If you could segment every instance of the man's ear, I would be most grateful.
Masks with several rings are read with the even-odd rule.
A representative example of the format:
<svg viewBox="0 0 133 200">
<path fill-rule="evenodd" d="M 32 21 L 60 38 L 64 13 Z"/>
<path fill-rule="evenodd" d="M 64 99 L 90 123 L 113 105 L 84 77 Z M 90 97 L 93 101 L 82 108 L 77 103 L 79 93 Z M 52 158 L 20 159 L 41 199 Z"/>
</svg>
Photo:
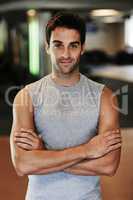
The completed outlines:
<svg viewBox="0 0 133 200">
<path fill-rule="evenodd" d="M 85 45 L 84 43 L 81 47 L 81 54 L 82 56 L 85 50 Z"/>
<path fill-rule="evenodd" d="M 45 49 L 47 53 L 48 55 L 49 53 L 49 46 L 47 42 L 45 40 Z"/>
</svg>

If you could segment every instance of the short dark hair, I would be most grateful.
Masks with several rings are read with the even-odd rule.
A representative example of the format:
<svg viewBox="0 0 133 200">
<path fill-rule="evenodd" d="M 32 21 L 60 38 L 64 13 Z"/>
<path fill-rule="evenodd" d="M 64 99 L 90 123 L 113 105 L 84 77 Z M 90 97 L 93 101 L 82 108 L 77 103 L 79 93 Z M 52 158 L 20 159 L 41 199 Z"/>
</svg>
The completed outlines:
<svg viewBox="0 0 133 200">
<path fill-rule="evenodd" d="M 46 36 L 46 41 L 49 46 L 51 34 L 54 29 L 58 27 L 64 27 L 70 29 L 74 29 L 78 31 L 80 35 L 81 46 L 82 45 L 83 45 L 85 41 L 86 29 L 84 20 L 80 17 L 78 16 L 80 15 L 69 13 L 64 12 L 60 12 L 58 13 L 51 18 L 48 22 L 46 26 L 45 32 Z"/>
</svg>

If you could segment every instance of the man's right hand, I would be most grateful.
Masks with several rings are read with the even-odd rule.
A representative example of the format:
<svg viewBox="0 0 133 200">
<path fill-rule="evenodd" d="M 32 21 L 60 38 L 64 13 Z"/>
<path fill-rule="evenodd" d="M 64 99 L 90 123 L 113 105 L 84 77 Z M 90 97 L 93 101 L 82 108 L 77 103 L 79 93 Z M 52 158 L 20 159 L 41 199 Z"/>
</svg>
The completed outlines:
<svg viewBox="0 0 133 200">
<path fill-rule="evenodd" d="M 117 130 L 109 131 L 105 133 L 101 134 L 98 135 L 94 137 L 90 140 L 89 141 L 88 143 L 84 144 L 85 151 L 87 159 L 88 158 L 98 158 L 103 156 L 108 153 L 121 147 L 121 138 L 120 131 L 118 128 Z"/>
<path fill-rule="evenodd" d="M 28 151 L 35 150 L 44 150 L 45 148 L 44 142 L 43 141 L 41 137 L 42 136 L 37 135 L 33 130 L 25 129 L 21 128 L 18 132 L 15 132 L 14 137 L 14 141 L 17 146 L 23 149 Z"/>
</svg>

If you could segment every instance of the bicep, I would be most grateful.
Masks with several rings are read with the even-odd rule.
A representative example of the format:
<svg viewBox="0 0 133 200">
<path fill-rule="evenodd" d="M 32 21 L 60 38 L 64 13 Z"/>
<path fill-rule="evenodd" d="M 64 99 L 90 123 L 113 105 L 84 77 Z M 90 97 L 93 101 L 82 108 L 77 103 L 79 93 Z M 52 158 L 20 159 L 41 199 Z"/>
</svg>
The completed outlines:
<svg viewBox="0 0 133 200">
<path fill-rule="evenodd" d="M 30 129 L 34 131 L 35 130 L 33 116 L 33 108 L 31 99 L 28 93 L 27 89 L 22 89 L 16 96 L 14 100 L 13 107 L 13 120 L 11 132 L 10 137 L 10 144 L 12 160 L 14 165 L 15 165 L 15 159 L 17 154 L 21 154 L 25 151 L 16 146 L 15 141 L 14 143 L 14 138 L 15 132 L 19 131 L 22 128 Z"/>
<path fill-rule="evenodd" d="M 98 130 L 99 134 L 101 134 L 107 131 L 113 130 L 118 128 L 120 127 L 119 122 L 119 116 L 118 107 L 118 103 L 116 95 L 114 95 L 112 91 L 109 89 L 105 87 L 103 90 L 101 97 L 100 113 L 99 122 Z"/>
<path fill-rule="evenodd" d="M 16 96 L 14 100 L 13 107 L 13 128 L 17 129 L 22 128 L 33 129 L 33 130 L 35 129 L 34 125 L 33 112 L 33 108 L 32 101 L 27 89 L 25 88 L 21 90 Z"/>
<path fill-rule="evenodd" d="M 120 129 L 119 119 L 118 104 L 117 98 L 110 89 L 109 89 L 105 87 L 102 93 L 101 99 L 100 114 L 99 120 L 98 133 L 101 134 L 105 133 L 105 132 L 113 130 Z M 105 157 L 110 163 L 114 163 L 114 165 L 118 165 L 120 158 L 120 148 L 118 149 L 113 151 L 107 154 Z"/>
</svg>

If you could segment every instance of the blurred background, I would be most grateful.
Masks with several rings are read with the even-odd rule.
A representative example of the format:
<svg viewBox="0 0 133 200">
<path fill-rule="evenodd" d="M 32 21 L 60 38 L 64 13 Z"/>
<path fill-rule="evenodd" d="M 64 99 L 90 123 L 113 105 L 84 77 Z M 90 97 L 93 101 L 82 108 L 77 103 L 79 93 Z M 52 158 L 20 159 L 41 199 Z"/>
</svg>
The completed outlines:
<svg viewBox="0 0 133 200">
<path fill-rule="evenodd" d="M 85 52 L 81 59 L 80 66 L 80 71 L 91 79 L 104 84 L 111 88 L 118 97 L 119 102 L 120 120 L 120 124 L 122 128 L 123 144 L 121 163 L 118 171 L 115 177 L 111 178 L 102 178 L 103 200 L 133 200 L 133 194 L 132 188 L 133 184 L 133 176 L 131 172 L 133 161 L 132 155 L 133 149 L 132 138 L 133 140 L 133 108 L 132 104 L 133 100 L 133 18 L 133 1 L 131 0 L 72 0 L 19 0 L 15 1 L 9 0 L 0 0 L 0 150 L 2 153 L 0 159 L 0 175 L 2 178 L 0 185 L 0 199 L 5 200 L 11 199 L 16 200 L 24 199 L 24 196 L 27 182 L 27 178 L 18 178 L 15 173 L 11 164 L 9 144 L 9 138 L 12 122 L 12 102 L 17 92 L 27 84 L 37 80 L 51 72 L 51 65 L 48 57 L 45 51 L 44 45 L 45 37 L 45 27 L 48 19 L 58 11 L 71 11 L 80 15 L 85 20 L 87 33 L 86 38 L 86 47 Z"/>
</svg>

